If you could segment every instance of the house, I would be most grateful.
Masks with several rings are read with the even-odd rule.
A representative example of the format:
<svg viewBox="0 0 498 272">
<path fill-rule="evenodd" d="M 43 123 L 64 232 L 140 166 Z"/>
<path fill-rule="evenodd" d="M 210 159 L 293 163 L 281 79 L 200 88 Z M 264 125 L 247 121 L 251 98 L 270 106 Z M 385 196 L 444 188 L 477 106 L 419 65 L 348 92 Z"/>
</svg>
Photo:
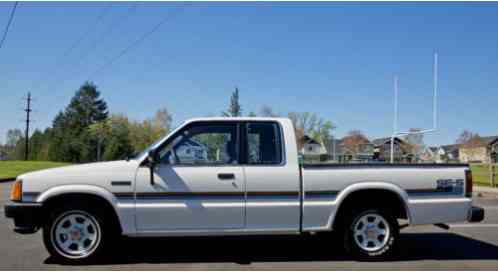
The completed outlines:
<svg viewBox="0 0 498 272">
<path fill-rule="evenodd" d="M 393 147 L 394 151 L 393 153 L 395 162 L 413 162 L 415 158 L 412 152 L 411 145 L 402 139 L 398 137 L 394 137 L 394 143 Z M 391 137 L 385 137 L 383 138 L 373 139 L 372 143 L 374 146 L 374 160 L 383 161 L 390 161 L 391 151 Z"/>
<path fill-rule="evenodd" d="M 443 163 L 458 162 L 458 145 L 444 145 L 446 146 L 432 147 L 426 147 L 421 153 L 419 158 L 421 162 L 428 163 Z"/>
<path fill-rule="evenodd" d="M 422 151 L 419 158 L 421 162 L 428 163 L 433 163 L 438 162 L 441 158 L 439 155 L 439 147 L 425 147 Z"/>
<path fill-rule="evenodd" d="M 344 163 L 353 162 L 365 162 L 372 161 L 374 152 L 373 154 L 374 147 L 367 138 L 359 138 L 355 141 L 351 141 L 351 136 L 347 136 L 340 139 L 335 139 L 331 138 L 326 141 L 324 145 L 327 153 L 327 157 L 329 161 L 336 162 Z"/>
<path fill-rule="evenodd" d="M 183 141 L 176 151 L 176 155 L 181 162 L 187 163 L 204 162 L 208 160 L 208 155 L 207 148 L 203 145 L 191 139 Z"/>
<path fill-rule="evenodd" d="M 460 146 L 457 144 L 453 144 L 449 145 L 443 145 L 439 147 L 438 153 L 440 154 L 442 162 L 459 162 L 460 160 L 459 153 L 460 155 Z"/>
<path fill-rule="evenodd" d="M 310 161 L 320 161 L 329 160 L 325 157 L 327 157 L 327 150 L 323 144 L 307 135 L 303 135 L 305 136 L 300 140 L 302 148 L 300 149 L 300 153 L 304 156 L 305 160 Z"/>
<path fill-rule="evenodd" d="M 461 162 L 470 163 L 470 162 L 481 163 L 489 163 L 491 159 L 491 161 L 495 163 L 497 159 L 498 147 L 498 136 L 490 136 L 486 137 L 480 137 L 479 141 L 475 142 L 472 144 L 463 144 L 459 146 L 459 158 Z"/>
</svg>

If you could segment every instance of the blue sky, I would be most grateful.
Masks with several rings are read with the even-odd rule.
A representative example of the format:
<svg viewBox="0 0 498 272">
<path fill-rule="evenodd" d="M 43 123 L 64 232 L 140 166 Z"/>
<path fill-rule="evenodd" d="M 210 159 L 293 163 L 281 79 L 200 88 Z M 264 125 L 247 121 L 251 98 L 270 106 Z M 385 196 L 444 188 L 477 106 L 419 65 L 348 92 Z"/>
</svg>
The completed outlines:
<svg viewBox="0 0 498 272">
<path fill-rule="evenodd" d="M 187 118 L 218 114 L 227 107 L 230 93 L 239 86 L 244 113 L 257 111 L 265 104 L 284 114 L 290 111 L 310 111 L 334 122 L 337 127 L 335 134 L 340 137 L 352 129 L 360 129 L 371 138 L 386 136 L 392 132 L 393 77 L 396 73 L 400 79 L 400 129 L 431 127 L 432 65 L 434 52 L 439 51 L 440 129 L 436 134 L 426 135 L 425 140 L 428 144 L 452 144 L 463 129 L 469 129 L 484 136 L 498 134 L 498 3 L 207 3 L 193 3 L 184 7 L 181 3 L 139 3 L 134 10 L 131 2 L 113 2 L 98 25 L 65 57 L 64 53 L 81 36 L 109 3 L 21 2 L 5 44 L 0 50 L 0 115 L 0 141 L 4 141 L 7 128 L 23 128 L 22 98 L 29 89 L 35 98 L 33 118 L 35 127 L 42 128 L 49 126 L 56 113 L 67 105 L 75 90 L 86 80 L 93 80 L 98 86 L 112 113 L 126 113 L 130 118 L 140 120 L 152 116 L 158 108 L 165 107 L 172 112 L 176 124 Z M 156 32 L 113 64 L 90 77 L 96 69 L 164 18 L 172 15 L 171 19 Z M 4 27 L 13 2 L 0 2 L 0 30 Z"/>
</svg>

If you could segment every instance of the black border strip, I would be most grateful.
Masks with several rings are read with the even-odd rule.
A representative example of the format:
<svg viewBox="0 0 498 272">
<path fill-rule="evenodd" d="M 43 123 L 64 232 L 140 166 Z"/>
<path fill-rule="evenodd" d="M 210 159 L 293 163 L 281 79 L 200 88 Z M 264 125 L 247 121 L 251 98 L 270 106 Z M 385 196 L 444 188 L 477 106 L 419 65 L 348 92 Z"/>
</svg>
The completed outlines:
<svg viewBox="0 0 498 272">
<path fill-rule="evenodd" d="M 131 186 L 132 184 L 132 182 L 130 181 L 111 181 L 111 185 L 114 186 Z"/>
<path fill-rule="evenodd" d="M 331 190 L 327 191 L 307 191 L 305 192 L 305 196 L 334 196 L 338 195 L 340 191 L 334 190 Z"/>
<path fill-rule="evenodd" d="M 376 168 L 374 167 L 383 168 L 391 168 L 395 167 L 408 168 L 456 168 L 469 167 L 469 164 L 404 164 L 396 163 L 398 164 L 382 163 L 352 163 L 346 164 L 342 163 L 338 163 L 328 164 L 324 163 L 322 164 L 304 164 L 301 166 L 305 169 L 322 168 Z"/>
<path fill-rule="evenodd" d="M 245 192 L 154 192 L 138 193 L 118 192 L 113 194 L 119 198 L 132 198 L 134 197 L 142 199 L 145 198 L 151 198 L 174 197 L 228 197 L 232 196 L 244 197 L 246 194 Z M 247 192 L 248 197 L 255 196 L 299 196 L 299 191 L 254 191 L 252 192 Z"/>
<path fill-rule="evenodd" d="M 24 197 L 28 197 L 37 198 L 40 194 L 40 192 L 23 192 L 22 195 Z"/>
<path fill-rule="evenodd" d="M 435 188 L 417 189 L 410 189 L 404 190 L 408 193 L 406 194 L 413 194 L 432 193 L 452 193 L 454 192 L 452 188 L 450 187 L 448 188 Z"/>
</svg>

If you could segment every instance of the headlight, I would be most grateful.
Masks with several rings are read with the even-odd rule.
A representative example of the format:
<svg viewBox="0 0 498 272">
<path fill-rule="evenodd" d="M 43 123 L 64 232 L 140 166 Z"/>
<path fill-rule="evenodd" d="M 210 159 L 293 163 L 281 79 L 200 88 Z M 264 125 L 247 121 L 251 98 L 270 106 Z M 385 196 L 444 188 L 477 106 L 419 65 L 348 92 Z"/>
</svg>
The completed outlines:
<svg viewBox="0 0 498 272">
<path fill-rule="evenodd" d="M 13 201 L 22 201 L 22 181 L 20 180 L 16 180 L 12 187 L 11 192 L 10 199 Z"/>
</svg>

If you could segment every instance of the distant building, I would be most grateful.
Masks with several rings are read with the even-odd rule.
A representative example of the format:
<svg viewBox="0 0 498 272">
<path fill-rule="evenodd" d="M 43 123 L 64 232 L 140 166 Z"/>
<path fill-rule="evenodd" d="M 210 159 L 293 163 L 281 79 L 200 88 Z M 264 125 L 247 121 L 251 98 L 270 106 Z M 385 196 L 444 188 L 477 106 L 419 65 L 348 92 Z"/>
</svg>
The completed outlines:
<svg viewBox="0 0 498 272">
<path fill-rule="evenodd" d="M 436 146 L 430 147 L 426 147 L 421 153 L 420 157 L 420 161 L 426 163 L 444 163 L 459 162 L 458 157 L 458 145 L 444 145 L 446 146 L 434 147 Z"/>
<path fill-rule="evenodd" d="M 447 163 L 456 162 L 460 162 L 460 148 L 458 144 L 452 144 L 450 145 L 444 145 L 440 146 L 438 152 L 441 157 L 442 161 Z"/>
<path fill-rule="evenodd" d="M 325 146 L 317 140 L 316 140 L 312 138 L 307 135 L 305 135 L 301 140 L 300 139 L 301 143 L 302 148 L 301 148 L 300 152 L 304 157 L 306 161 L 324 161 L 328 160 L 327 155 L 327 150 Z"/>
<path fill-rule="evenodd" d="M 496 154 L 498 153 L 498 136 L 490 136 L 488 137 L 481 137 L 482 143 L 471 147 L 467 147 L 464 145 L 459 145 L 459 158 L 461 162 L 470 163 L 489 163 L 490 161 L 495 162 L 497 158 Z"/>
<path fill-rule="evenodd" d="M 394 137 L 394 143 L 393 147 L 394 151 L 393 154 L 394 158 L 394 162 L 400 163 L 407 162 L 414 162 L 414 157 L 411 145 L 402 139 L 398 137 Z M 390 161 L 391 151 L 391 137 L 385 137 L 383 138 L 374 139 L 372 142 L 375 148 L 375 159 L 381 161 Z"/>
<path fill-rule="evenodd" d="M 181 162 L 187 163 L 204 162 L 208 161 L 207 148 L 203 145 L 191 139 L 188 139 L 181 144 L 176 151 L 176 155 Z"/>
<path fill-rule="evenodd" d="M 362 143 L 360 143 L 355 147 L 355 151 L 350 149 L 352 148 L 345 144 L 345 138 L 349 136 L 347 136 L 341 139 L 329 139 L 324 145 L 326 149 L 327 153 L 328 160 L 341 163 L 358 162 L 368 162 L 373 160 L 374 152 L 374 145 L 367 140 Z"/>
</svg>

